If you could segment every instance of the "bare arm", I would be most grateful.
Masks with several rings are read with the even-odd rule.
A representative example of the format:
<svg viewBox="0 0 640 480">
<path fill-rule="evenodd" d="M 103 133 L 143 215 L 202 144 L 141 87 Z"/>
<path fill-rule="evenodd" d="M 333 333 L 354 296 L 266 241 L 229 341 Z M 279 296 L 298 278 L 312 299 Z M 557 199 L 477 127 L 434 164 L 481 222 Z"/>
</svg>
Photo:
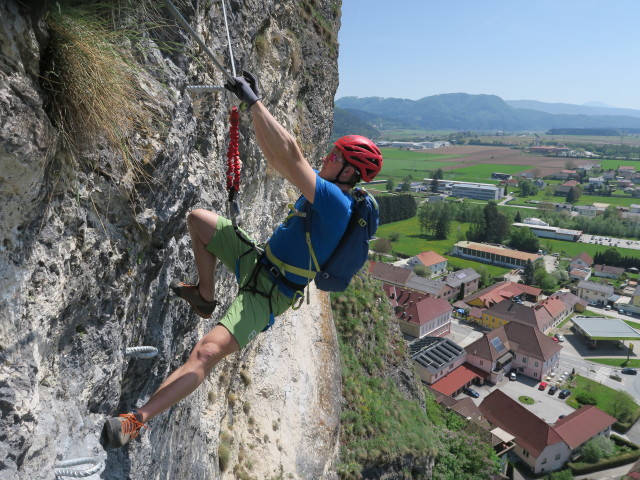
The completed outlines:
<svg viewBox="0 0 640 480">
<path fill-rule="evenodd" d="M 254 130 L 258 143 L 270 166 L 277 170 L 283 177 L 298 187 L 307 200 L 313 203 L 315 197 L 316 175 L 312 168 L 303 156 L 295 140 L 271 114 L 261 102 L 257 101 L 251 108 L 253 119 Z"/>
</svg>

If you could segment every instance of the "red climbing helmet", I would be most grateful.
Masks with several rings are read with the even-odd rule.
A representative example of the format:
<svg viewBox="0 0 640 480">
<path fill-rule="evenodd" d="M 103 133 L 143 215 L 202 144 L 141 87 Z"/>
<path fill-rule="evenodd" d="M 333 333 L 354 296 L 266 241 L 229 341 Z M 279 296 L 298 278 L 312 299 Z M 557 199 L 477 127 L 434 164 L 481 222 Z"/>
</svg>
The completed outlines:
<svg viewBox="0 0 640 480">
<path fill-rule="evenodd" d="M 381 152 L 374 142 L 367 138 L 359 135 L 348 135 L 340 138 L 333 144 L 340 149 L 345 160 L 359 170 L 362 178 L 365 182 L 372 181 L 382 168 L 383 160 Z"/>
</svg>

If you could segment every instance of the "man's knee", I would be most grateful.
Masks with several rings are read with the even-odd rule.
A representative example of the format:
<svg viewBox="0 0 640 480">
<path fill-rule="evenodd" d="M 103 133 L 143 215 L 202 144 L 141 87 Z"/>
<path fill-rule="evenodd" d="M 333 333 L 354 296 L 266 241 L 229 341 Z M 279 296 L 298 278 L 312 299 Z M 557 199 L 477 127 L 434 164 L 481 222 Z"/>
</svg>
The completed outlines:
<svg viewBox="0 0 640 480">
<path fill-rule="evenodd" d="M 190 231 L 195 232 L 200 240 L 206 245 L 214 234 L 216 230 L 218 220 L 218 216 L 216 213 L 202 209 L 195 209 L 187 214 L 187 223 Z"/>
<path fill-rule="evenodd" d="M 195 361 L 203 366 L 204 369 L 208 372 L 221 360 L 227 355 L 221 347 L 220 345 L 215 342 L 203 340 L 197 344 L 192 356 Z"/>
</svg>

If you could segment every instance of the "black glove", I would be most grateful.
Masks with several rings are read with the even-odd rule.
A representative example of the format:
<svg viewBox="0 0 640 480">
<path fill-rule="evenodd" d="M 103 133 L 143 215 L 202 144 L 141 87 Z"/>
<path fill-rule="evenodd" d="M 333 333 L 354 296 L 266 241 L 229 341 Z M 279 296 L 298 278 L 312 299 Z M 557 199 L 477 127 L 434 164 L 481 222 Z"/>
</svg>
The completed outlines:
<svg viewBox="0 0 640 480">
<path fill-rule="evenodd" d="M 242 101 L 247 103 L 250 107 L 261 99 L 261 95 L 258 84 L 258 80 L 254 75 L 247 71 L 243 71 L 243 77 L 234 77 L 236 82 L 234 86 L 229 82 L 225 83 L 225 88 L 233 93 Z"/>
</svg>

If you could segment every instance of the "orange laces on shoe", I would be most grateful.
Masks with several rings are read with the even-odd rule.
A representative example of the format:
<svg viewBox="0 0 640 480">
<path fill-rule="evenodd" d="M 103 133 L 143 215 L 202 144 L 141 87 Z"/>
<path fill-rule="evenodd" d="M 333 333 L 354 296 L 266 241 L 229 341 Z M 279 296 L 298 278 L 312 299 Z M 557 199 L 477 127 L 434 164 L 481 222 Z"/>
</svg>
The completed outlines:
<svg viewBox="0 0 640 480">
<path fill-rule="evenodd" d="M 126 420 L 122 422 L 122 429 L 124 434 L 129 434 L 131 439 L 136 438 L 139 434 L 142 427 L 149 429 L 146 425 L 139 421 L 137 419 L 133 413 L 128 413 L 119 415 L 120 417 L 124 417 Z"/>
</svg>

